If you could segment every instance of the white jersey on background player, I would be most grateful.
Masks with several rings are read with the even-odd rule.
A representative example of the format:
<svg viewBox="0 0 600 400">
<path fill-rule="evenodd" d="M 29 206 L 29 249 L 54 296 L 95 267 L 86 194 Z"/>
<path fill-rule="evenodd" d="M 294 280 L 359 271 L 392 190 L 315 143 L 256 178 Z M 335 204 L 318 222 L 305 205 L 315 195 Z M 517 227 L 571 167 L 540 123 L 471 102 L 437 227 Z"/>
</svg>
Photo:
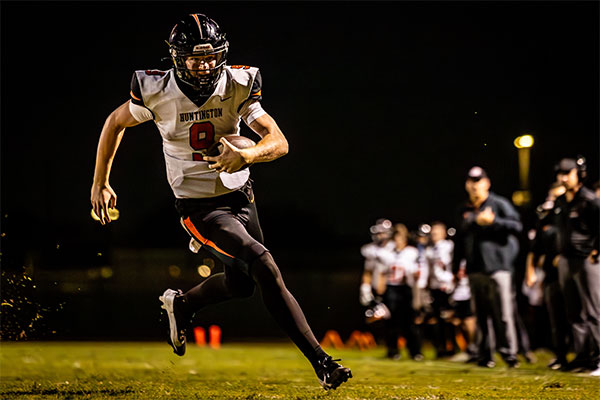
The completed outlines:
<svg viewBox="0 0 600 400">
<path fill-rule="evenodd" d="M 364 266 L 364 270 L 370 272 L 372 276 L 371 285 L 372 289 L 375 290 L 379 287 L 381 274 L 386 268 L 385 261 L 388 257 L 388 253 L 394 248 L 394 244 L 392 241 L 388 241 L 382 245 L 372 242 L 365 245 L 361 248 L 361 254 L 365 259 Z"/>
<path fill-rule="evenodd" d="M 466 260 L 461 260 L 461 263 L 459 267 L 459 274 L 461 277 L 459 278 L 455 288 L 451 295 L 452 301 L 458 302 L 467 301 L 471 299 L 471 294 L 469 281 L 468 277 L 466 273 Z"/>
<path fill-rule="evenodd" d="M 418 249 L 412 246 L 407 246 L 398 251 L 395 247 L 383 254 L 383 265 L 384 267 L 381 272 L 385 278 L 387 285 L 396 286 L 406 284 L 412 287 L 416 284 L 416 281 L 414 275 L 419 269 L 418 262 Z"/>
<path fill-rule="evenodd" d="M 454 247 L 454 243 L 449 240 L 441 240 L 436 243 L 428 247 L 426 251 L 426 257 L 431 268 L 432 273 L 429 279 L 429 289 L 442 289 L 448 293 L 452 292 L 454 276 L 452 270 L 452 260 Z"/>
</svg>

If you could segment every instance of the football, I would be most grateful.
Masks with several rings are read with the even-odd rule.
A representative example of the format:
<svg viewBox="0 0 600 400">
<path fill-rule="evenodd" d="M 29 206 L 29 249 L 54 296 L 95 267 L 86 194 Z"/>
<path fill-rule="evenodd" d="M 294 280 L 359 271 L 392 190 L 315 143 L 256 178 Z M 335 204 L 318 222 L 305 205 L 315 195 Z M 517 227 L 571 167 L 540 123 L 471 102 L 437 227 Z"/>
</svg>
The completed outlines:
<svg viewBox="0 0 600 400">
<path fill-rule="evenodd" d="M 251 147 L 257 144 L 253 140 L 244 136 L 236 135 L 229 135 L 223 137 L 234 146 L 239 149 L 243 149 Z M 222 152 L 224 144 L 216 142 L 208 148 L 206 155 L 211 156 L 218 156 Z M 241 168 L 246 168 L 250 165 L 248 163 Z"/>
</svg>

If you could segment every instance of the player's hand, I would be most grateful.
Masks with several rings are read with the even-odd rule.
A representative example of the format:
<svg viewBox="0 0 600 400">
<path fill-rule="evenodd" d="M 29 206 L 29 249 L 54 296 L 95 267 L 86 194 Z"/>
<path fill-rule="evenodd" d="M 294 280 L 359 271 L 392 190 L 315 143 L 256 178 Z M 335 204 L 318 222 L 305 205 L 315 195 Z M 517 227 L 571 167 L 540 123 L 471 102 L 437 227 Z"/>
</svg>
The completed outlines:
<svg viewBox="0 0 600 400">
<path fill-rule="evenodd" d="M 101 224 L 104 225 L 111 222 L 108 212 L 108 208 L 115 208 L 116 206 L 117 197 L 115 192 L 108 184 L 104 185 L 97 185 L 93 184 L 91 191 L 91 202 L 93 210 L 98 217 Z"/>
<path fill-rule="evenodd" d="M 492 210 L 491 207 L 487 207 L 482 211 L 477 214 L 476 219 L 476 223 L 481 226 L 488 226 L 492 224 L 494 222 L 495 218 L 495 214 Z"/>
<path fill-rule="evenodd" d="M 537 282 L 537 275 L 534 270 L 533 272 L 528 273 L 526 279 L 526 283 L 527 287 L 533 287 Z"/>
<path fill-rule="evenodd" d="M 209 168 L 217 170 L 219 172 L 223 172 L 232 173 L 241 169 L 247 163 L 242 155 L 242 150 L 233 145 L 224 138 L 221 138 L 219 142 L 223 144 L 223 149 L 220 155 L 216 156 L 205 156 L 204 160 L 209 162 Z"/>
<path fill-rule="evenodd" d="M 597 264 L 598 262 L 598 251 L 594 249 L 590 254 L 588 257 L 588 262 L 592 264 Z"/>
<path fill-rule="evenodd" d="M 368 306 L 374 299 L 372 288 L 370 284 L 366 283 L 362 283 L 360 287 L 360 294 L 359 298 L 360 304 L 364 306 Z"/>
</svg>

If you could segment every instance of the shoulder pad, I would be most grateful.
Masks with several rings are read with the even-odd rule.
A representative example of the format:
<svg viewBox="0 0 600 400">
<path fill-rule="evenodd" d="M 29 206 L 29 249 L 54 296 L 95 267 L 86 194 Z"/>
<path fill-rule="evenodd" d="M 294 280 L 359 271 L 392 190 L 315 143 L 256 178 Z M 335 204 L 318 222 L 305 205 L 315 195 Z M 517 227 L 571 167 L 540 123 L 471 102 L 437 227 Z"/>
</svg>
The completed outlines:
<svg viewBox="0 0 600 400">
<path fill-rule="evenodd" d="M 141 87 L 142 91 L 151 90 L 151 89 L 158 90 L 164 88 L 169 81 L 170 77 L 171 70 L 164 71 L 160 70 L 136 70 L 135 74 Z"/>
<path fill-rule="evenodd" d="M 377 246 L 372 243 L 368 243 L 370 244 L 366 244 L 361 247 L 361 255 L 366 258 L 375 258 L 376 256 L 377 250 L 375 247 Z"/>
<path fill-rule="evenodd" d="M 235 82 L 241 85 L 246 86 L 252 86 L 255 78 L 259 70 L 258 68 L 249 66 L 241 65 L 235 65 L 231 66 L 226 66 L 225 68 Z"/>
</svg>

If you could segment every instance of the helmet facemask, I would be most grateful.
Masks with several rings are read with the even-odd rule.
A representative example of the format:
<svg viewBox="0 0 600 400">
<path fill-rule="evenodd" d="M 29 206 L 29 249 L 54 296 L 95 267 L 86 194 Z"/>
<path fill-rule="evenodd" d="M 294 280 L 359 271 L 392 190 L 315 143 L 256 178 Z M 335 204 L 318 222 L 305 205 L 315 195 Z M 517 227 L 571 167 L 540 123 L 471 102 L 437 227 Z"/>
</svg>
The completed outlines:
<svg viewBox="0 0 600 400">
<path fill-rule="evenodd" d="M 221 46 L 215 48 L 209 43 L 195 45 L 192 49 L 179 48 L 170 44 L 170 52 L 178 78 L 185 83 L 193 87 L 194 90 L 205 96 L 212 94 L 220 77 L 225 65 L 228 48 L 228 44 L 226 40 Z M 213 54 L 216 59 L 215 67 L 209 67 L 201 69 L 189 69 L 185 62 L 189 57 L 196 56 L 208 56 Z M 193 73 L 196 71 L 207 71 L 203 74 Z"/>
</svg>

